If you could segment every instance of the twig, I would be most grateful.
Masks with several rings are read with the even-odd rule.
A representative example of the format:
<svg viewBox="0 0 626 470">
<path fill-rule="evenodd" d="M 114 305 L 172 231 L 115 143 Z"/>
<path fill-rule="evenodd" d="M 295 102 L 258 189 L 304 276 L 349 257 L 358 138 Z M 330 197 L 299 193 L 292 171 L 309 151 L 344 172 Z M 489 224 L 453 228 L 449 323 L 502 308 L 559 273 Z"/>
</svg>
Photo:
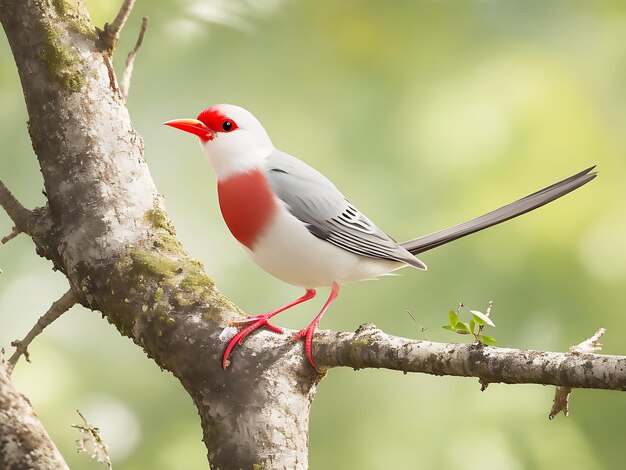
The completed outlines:
<svg viewBox="0 0 626 470">
<path fill-rule="evenodd" d="M 27 348 L 36 336 L 38 336 L 47 326 L 53 322 L 79 301 L 71 287 L 62 297 L 53 303 L 47 312 L 38 319 L 36 323 L 22 340 L 15 340 L 10 344 L 17 349 L 9 359 L 7 367 L 10 375 L 21 355 L 24 355 L 27 361 L 30 362 L 29 354 Z"/>
<path fill-rule="evenodd" d="M 567 417 L 569 414 L 569 398 L 572 391 L 572 387 L 558 386 L 556 388 L 554 401 L 549 415 L 549 419 L 552 420 L 561 412 Z M 593 336 L 575 346 L 570 347 L 569 351 L 574 354 L 583 354 L 596 352 L 602 350 L 602 345 L 599 341 L 606 331 L 604 328 L 599 328 Z"/>
<path fill-rule="evenodd" d="M 113 22 L 105 24 L 102 32 L 100 38 L 102 42 L 103 48 L 110 51 L 114 50 L 118 40 L 120 32 L 124 26 L 130 15 L 135 4 L 135 0 L 124 0 L 117 15 Z"/>
<path fill-rule="evenodd" d="M 0 182 L 0 204 L 12 220 L 15 226 L 11 233 L 2 239 L 2 243 L 5 243 L 16 236 L 19 233 L 28 231 L 33 221 L 33 213 L 22 205 L 1 180 Z"/>
<path fill-rule="evenodd" d="M 479 377 L 479 383 L 481 386 L 481 392 L 483 392 L 489 387 L 489 383 L 485 378 Z M 481 344 L 484 344 L 477 338 L 482 338 L 483 330 L 485 325 L 479 325 L 478 332 L 475 336 L 477 341 Z M 494 302 L 492 299 L 488 304 L 485 314 L 486 317 L 489 318 L 493 307 Z"/>
<path fill-rule="evenodd" d="M 71 426 L 82 432 L 84 436 L 76 441 L 78 448 L 78 452 L 86 453 L 91 459 L 107 465 L 109 469 L 112 469 L 112 464 L 109 454 L 108 447 L 100 435 L 100 429 L 88 422 L 82 413 L 78 409 L 76 411 L 83 421 L 84 424 L 75 424 Z"/>
<path fill-rule="evenodd" d="M 14 238 L 18 236 L 21 232 L 21 231 L 17 229 L 18 228 L 14 226 L 9 234 L 5 236 L 0 240 L 2 244 L 6 244 L 7 243 Z"/>
<path fill-rule="evenodd" d="M 552 407 L 548 417 L 550 420 L 554 419 L 561 411 L 565 416 L 569 416 L 569 398 L 572 391 L 572 387 L 558 386 L 557 385 L 556 389 Z"/>
<path fill-rule="evenodd" d="M 590 353 L 602 350 L 602 345 L 599 341 L 606 332 L 606 328 L 599 328 L 594 334 L 593 336 L 582 342 L 577 345 L 570 347 L 570 352 L 579 354 Z"/>
<path fill-rule="evenodd" d="M 429 328 L 422 327 L 422 326 L 416 319 L 412 313 L 407 309 L 406 312 L 413 320 L 418 326 L 421 331 L 422 335 L 423 334 L 427 341 L 430 341 L 429 337 L 427 336 L 426 331 Z"/>
<path fill-rule="evenodd" d="M 134 61 L 143 41 L 148 24 L 148 17 L 143 17 L 141 27 L 135 46 L 128 55 L 126 61 L 125 68 L 120 87 L 120 92 L 125 101 L 128 96 L 132 74 L 134 66 Z"/>
<path fill-rule="evenodd" d="M 493 308 L 494 301 L 492 300 L 488 302 L 488 305 L 485 314 L 486 317 L 489 317 Z M 480 325 L 479 327 L 477 336 L 478 336 L 482 335 L 484 327 L 484 325 Z M 483 387 L 486 388 L 486 385 Z"/>
</svg>

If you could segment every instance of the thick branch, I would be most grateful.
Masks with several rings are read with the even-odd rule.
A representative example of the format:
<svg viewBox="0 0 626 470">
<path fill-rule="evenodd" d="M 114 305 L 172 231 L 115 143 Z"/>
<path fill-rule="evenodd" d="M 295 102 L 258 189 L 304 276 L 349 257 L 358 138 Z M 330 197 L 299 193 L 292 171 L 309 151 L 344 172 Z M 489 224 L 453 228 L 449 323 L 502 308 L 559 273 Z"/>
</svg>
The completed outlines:
<svg viewBox="0 0 626 470">
<path fill-rule="evenodd" d="M 354 333 L 319 332 L 314 349 L 314 355 L 319 366 L 327 367 L 345 366 L 355 368 L 384 368 L 409 372 L 417 372 L 440 375 L 475 377 L 486 383 L 501 383 L 514 384 L 529 383 L 566 386 L 573 388 L 590 388 L 626 391 L 626 356 L 613 356 L 593 354 L 565 353 L 485 347 L 474 344 L 449 344 L 414 340 L 388 335 L 369 323 L 361 327 Z"/>
<path fill-rule="evenodd" d="M 231 356 L 236 365 L 224 372 L 219 362 L 227 340 L 220 334 L 231 320 L 240 319 L 241 312 L 218 292 L 213 282 L 177 240 L 145 163 L 142 140 L 133 128 L 110 62 L 110 52 L 134 2 L 126 0 L 106 34 L 111 38 L 104 49 L 87 15 L 64 11 L 70 5 L 82 13 L 84 2 L 42 2 L 38 0 L 0 0 L 0 19 L 7 34 L 21 79 L 28 111 L 31 139 L 41 167 L 53 227 L 44 252 L 66 275 L 85 305 L 101 312 L 118 330 L 144 349 L 149 356 L 179 379 L 198 407 L 211 468 L 307 468 L 308 414 L 321 375 L 311 369 L 302 355 L 302 347 L 286 335 L 258 332 Z M 621 380 L 623 390 L 624 359 L 600 356 L 532 352 L 412 341 L 365 329 L 356 334 L 321 332 L 314 353 L 319 366 L 381 367 L 438 374 L 474 376 L 489 382 L 531 382 L 601 387 L 599 375 L 611 383 Z M 572 370 L 582 362 L 592 364 L 590 370 Z M 520 368 L 521 375 L 504 367 L 509 364 Z"/>
<path fill-rule="evenodd" d="M 15 390 L 10 380 L 5 361 L 0 358 L 0 469 L 29 469 L 52 470 L 69 469 L 63 458 L 34 412 L 27 398 Z"/>
<path fill-rule="evenodd" d="M 29 116 L 29 130 L 42 172 L 52 225 L 44 253 L 64 273 L 86 307 L 100 311 L 124 335 L 129 337 L 163 368 L 172 372 L 181 382 L 198 407 L 211 468 L 307 468 L 309 409 L 321 376 L 305 364 L 300 347 L 288 338 L 268 338 L 268 334 L 259 334 L 246 343 L 255 350 L 254 354 L 237 354 L 237 367 L 224 372 L 219 361 L 225 345 L 220 333 L 231 320 L 241 319 L 241 312 L 219 293 L 199 262 L 189 256 L 175 237 L 175 232 L 166 215 L 143 156 L 143 141 L 133 128 L 124 100 L 118 91 L 109 56 L 86 16 L 61 15 L 53 2 L 33 0 L 0 0 L 0 14 L 20 75 Z M 64 59 L 61 68 L 49 59 L 59 56 Z M 82 12 L 84 4 L 79 0 L 71 4 Z M 40 52 L 50 50 L 49 56 Z"/>
</svg>

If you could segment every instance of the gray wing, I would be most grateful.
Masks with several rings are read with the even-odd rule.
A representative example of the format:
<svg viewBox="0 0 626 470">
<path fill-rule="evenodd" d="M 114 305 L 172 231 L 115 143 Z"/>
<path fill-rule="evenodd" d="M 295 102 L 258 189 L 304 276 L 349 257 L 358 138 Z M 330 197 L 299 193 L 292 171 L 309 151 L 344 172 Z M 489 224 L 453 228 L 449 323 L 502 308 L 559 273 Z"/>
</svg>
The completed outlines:
<svg viewBox="0 0 626 470">
<path fill-rule="evenodd" d="M 367 257 L 403 262 L 420 269 L 426 269 L 425 265 L 381 230 L 346 199 L 342 193 L 323 175 L 301 161 L 283 152 L 277 150 L 266 159 L 266 176 L 273 191 L 286 206 L 290 213 L 306 224 L 309 231 L 315 236 L 348 251 Z"/>
</svg>

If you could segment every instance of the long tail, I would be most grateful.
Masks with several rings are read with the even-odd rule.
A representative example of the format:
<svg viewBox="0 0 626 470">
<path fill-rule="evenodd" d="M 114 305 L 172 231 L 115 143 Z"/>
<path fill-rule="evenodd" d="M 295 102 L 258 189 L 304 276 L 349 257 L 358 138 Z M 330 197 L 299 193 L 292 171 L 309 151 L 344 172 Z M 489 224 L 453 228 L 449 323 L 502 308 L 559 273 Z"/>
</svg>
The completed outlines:
<svg viewBox="0 0 626 470">
<path fill-rule="evenodd" d="M 596 177 L 596 172 L 591 173 L 595 165 L 581 172 L 507 205 L 481 216 L 460 224 L 426 235 L 400 243 L 403 248 L 415 255 L 429 250 L 516 217 L 540 207 L 584 185 Z"/>
</svg>

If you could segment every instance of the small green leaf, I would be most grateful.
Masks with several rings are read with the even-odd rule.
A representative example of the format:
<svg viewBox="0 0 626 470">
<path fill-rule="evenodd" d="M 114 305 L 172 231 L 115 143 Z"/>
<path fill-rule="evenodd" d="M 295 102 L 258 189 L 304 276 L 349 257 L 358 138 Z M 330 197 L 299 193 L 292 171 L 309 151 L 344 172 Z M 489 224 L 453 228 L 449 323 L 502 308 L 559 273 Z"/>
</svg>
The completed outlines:
<svg viewBox="0 0 626 470">
<path fill-rule="evenodd" d="M 472 316 L 474 321 L 480 326 L 482 326 L 486 325 L 486 322 L 481 318 L 474 314 Z"/>
<path fill-rule="evenodd" d="M 486 335 L 480 335 L 478 339 L 483 344 L 489 346 L 496 344 L 496 339 L 490 336 Z"/>
<path fill-rule="evenodd" d="M 455 328 L 449 325 L 445 325 L 441 327 L 444 329 L 450 331 L 455 331 Z"/>
<path fill-rule="evenodd" d="M 472 319 L 469 324 L 471 332 L 474 333 L 476 327 L 476 323 L 474 319 Z"/>
<path fill-rule="evenodd" d="M 490 326 L 495 327 L 495 325 L 491 319 L 488 316 L 481 312 L 476 310 L 470 310 L 473 315 L 475 320 L 481 325 L 485 325 L 485 324 Z"/>
<path fill-rule="evenodd" d="M 457 323 L 455 327 L 455 331 L 460 334 L 470 334 L 470 329 L 468 324 L 463 322 L 457 322 Z"/>
<path fill-rule="evenodd" d="M 448 315 L 449 315 L 449 322 L 450 326 L 454 328 L 455 327 L 459 320 L 458 315 L 455 311 L 451 310 Z"/>
</svg>

